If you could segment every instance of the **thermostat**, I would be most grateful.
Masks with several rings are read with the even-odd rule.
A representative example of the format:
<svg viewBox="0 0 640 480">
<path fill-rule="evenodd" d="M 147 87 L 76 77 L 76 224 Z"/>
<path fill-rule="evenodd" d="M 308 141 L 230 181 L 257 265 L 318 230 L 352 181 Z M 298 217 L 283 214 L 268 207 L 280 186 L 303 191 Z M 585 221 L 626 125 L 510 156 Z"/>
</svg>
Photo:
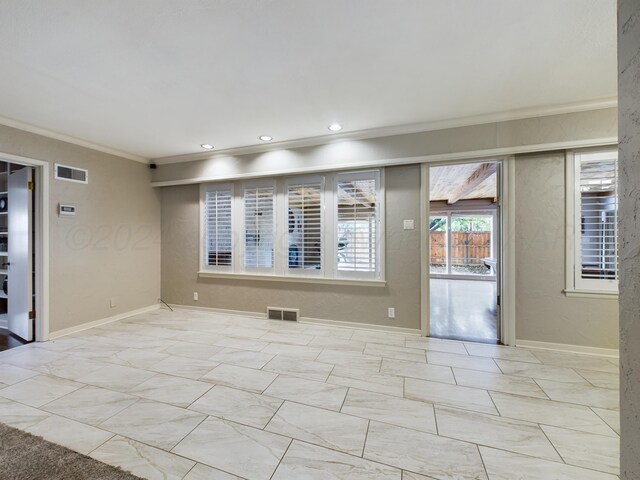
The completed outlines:
<svg viewBox="0 0 640 480">
<path fill-rule="evenodd" d="M 76 212 L 76 206 L 59 204 L 59 215 L 62 216 L 75 216 Z"/>
</svg>

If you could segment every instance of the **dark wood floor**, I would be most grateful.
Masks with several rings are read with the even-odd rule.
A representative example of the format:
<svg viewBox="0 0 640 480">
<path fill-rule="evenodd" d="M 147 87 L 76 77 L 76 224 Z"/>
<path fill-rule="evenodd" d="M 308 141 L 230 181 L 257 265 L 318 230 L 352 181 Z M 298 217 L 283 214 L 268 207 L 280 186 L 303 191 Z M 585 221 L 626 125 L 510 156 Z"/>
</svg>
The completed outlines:
<svg viewBox="0 0 640 480">
<path fill-rule="evenodd" d="M 12 348 L 20 346 L 28 342 L 26 342 L 20 339 L 12 334 L 7 330 L 2 328 L 0 331 L 0 351 L 4 351 Z"/>
<path fill-rule="evenodd" d="M 470 280 L 430 279 L 430 335 L 434 337 L 489 343 L 498 343 L 498 328 L 496 298 L 496 281 Z"/>
</svg>

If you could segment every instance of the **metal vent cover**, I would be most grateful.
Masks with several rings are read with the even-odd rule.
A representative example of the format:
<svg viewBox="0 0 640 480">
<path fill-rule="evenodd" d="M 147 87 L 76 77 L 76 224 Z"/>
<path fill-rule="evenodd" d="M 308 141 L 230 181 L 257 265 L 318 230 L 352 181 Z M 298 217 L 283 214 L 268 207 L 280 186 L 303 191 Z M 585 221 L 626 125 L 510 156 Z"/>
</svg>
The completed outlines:
<svg viewBox="0 0 640 480">
<path fill-rule="evenodd" d="M 55 164 L 55 179 L 70 181 L 84 184 L 88 183 L 88 172 L 87 170 L 60 164 Z"/>
<path fill-rule="evenodd" d="M 267 307 L 267 318 L 273 320 L 298 321 L 299 315 L 299 309 L 295 309 L 278 307 Z"/>
</svg>

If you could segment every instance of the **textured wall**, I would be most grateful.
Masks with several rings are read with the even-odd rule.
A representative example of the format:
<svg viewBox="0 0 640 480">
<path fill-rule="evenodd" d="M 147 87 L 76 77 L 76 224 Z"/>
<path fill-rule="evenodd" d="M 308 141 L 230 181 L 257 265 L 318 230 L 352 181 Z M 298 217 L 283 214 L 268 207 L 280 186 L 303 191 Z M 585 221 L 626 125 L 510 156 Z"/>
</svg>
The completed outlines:
<svg viewBox="0 0 640 480">
<path fill-rule="evenodd" d="M 619 80 L 620 216 L 620 253 L 621 275 L 620 302 L 620 357 L 621 381 L 621 478 L 625 480 L 637 480 L 640 476 L 640 0 L 618 0 L 618 58 Z"/>
<path fill-rule="evenodd" d="M 516 203 L 515 207 L 516 223 L 516 334 L 518 339 L 608 348 L 618 348 L 618 306 L 615 298 L 582 298 L 568 297 L 562 293 L 565 283 L 565 158 L 564 152 L 556 152 L 516 156 L 516 179 Z"/>
<path fill-rule="evenodd" d="M 59 330 L 155 304 L 160 290 L 160 210 L 159 193 L 150 187 L 150 173 L 147 165 L 11 128 L 0 126 L 0 153 L 11 154 L 88 169 L 90 182 L 86 185 L 55 180 L 52 166 L 50 178 L 50 333 Z M 59 218 L 57 210 L 59 202 L 77 205 L 77 216 Z M 110 308 L 110 298 L 116 299 L 116 307 Z"/>
<path fill-rule="evenodd" d="M 353 141 L 343 141 L 310 147 L 281 150 L 230 157 L 216 154 L 202 160 L 182 163 L 166 163 L 153 172 L 153 182 L 200 178 L 211 179 L 231 178 L 239 174 L 270 175 L 280 172 L 288 173 L 305 169 L 330 170 L 341 168 L 356 168 L 381 162 L 397 161 L 411 164 L 411 158 L 429 155 L 460 155 L 462 151 L 471 158 L 496 149 L 520 149 L 525 152 L 538 150 L 537 145 L 564 142 L 595 142 L 599 139 L 617 137 L 617 110 L 613 108 L 477 125 L 411 134 L 390 136 Z"/>
<path fill-rule="evenodd" d="M 420 170 L 418 165 L 387 168 L 385 179 L 386 201 L 386 287 L 376 287 L 240 280 L 213 278 L 198 278 L 199 246 L 199 187 L 195 185 L 162 188 L 162 298 L 170 303 L 265 313 L 267 305 L 300 308 L 301 316 L 308 317 L 420 329 L 420 230 L 403 231 L 403 219 L 414 219 L 419 226 L 420 214 Z M 387 318 L 387 307 L 396 307 L 396 317 L 393 321 Z M 193 302 L 193 291 L 199 292 L 199 302 Z"/>
</svg>

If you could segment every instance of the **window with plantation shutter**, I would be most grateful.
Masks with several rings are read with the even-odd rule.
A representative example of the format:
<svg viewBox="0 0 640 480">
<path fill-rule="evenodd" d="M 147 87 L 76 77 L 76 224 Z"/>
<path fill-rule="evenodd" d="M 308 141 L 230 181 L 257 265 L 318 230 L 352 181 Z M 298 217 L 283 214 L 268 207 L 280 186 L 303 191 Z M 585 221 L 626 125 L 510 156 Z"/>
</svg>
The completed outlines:
<svg viewBox="0 0 640 480">
<path fill-rule="evenodd" d="M 379 201 L 378 197 L 379 183 L 377 172 L 364 172 L 358 173 L 338 174 L 336 184 L 336 218 L 337 252 L 337 273 L 342 276 L 377 277 L 379 262 Z"/>
<path fill-rule="evenodd" d="M 210 187 L 205 191 L 204 198 L 204 226 L 205 238 L 204 265 L 211 267 L 222 267 L 222 269 L 229 269 L 232 265 L 233 258 L 232 229 L 232 203 L 233 191 L 231 186 L 218 186 L 216 187 Z"/>
<path fill-rule="evenodd" d="M 287 199 L 287 265 L 289 272 L 305 273 L 310 274 L 322 271 L 323 251 L 323 185 L 322 178 L 304 181 L 294 179 L 288 182 L 286 191 Z"/>
<path fill-rule="evenodd" d="M 281 281 L 285 275 L 289 281 L 298 277 L 300 281 L 327 283 L 369 282 L 378 284 L 384 282 L 384 188 L 384 170 L 372 170 L 299 176 L 254 179 L 230 183 L 200 184 L 201 243 L 199 276 L 212 277 L 234 276 L 239 278 Z"/>
<path fill-rule="evenodd" d="M 275 226 L 274 203 L 275 189 L 273 185 L 245 187 L 243 193 L 244 217 L 244 268 L 249 269 L 272 269 L 274 265 L 274 240 Z"/>
<path fill-rule="evenodd" d="M 576 291 L 610 292 L 615 293 L 618 289 L 618 232 L 617 228 L 618 194 L 617 187 L 618 183 L 617 150 L 580 151 L 574 152 L 573 158 L 574 186 L 574 230 L 573 247 L 574 253 L 573 286 Z"/>
</svg>

